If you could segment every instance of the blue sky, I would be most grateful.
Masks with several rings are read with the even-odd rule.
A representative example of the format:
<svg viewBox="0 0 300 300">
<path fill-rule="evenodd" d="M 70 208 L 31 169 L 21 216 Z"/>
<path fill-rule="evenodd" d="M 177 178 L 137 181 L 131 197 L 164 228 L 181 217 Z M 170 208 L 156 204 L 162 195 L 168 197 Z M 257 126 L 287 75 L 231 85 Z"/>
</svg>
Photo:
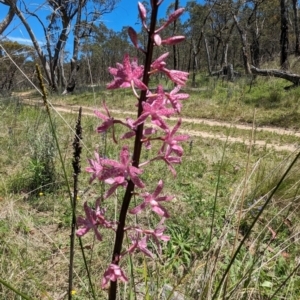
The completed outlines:
<svg viewBox="0 0 300 300">
<path fill-rule="evenodd" d="M 129 0 L 122 0 L 119 4 L 116 10 L 111 14 L 103 17 L 105 25 L 110 28 L 120 31 L 123 26 L 127 26 L 129 25 L 133 27 L 137 20 L 138 13 L 137 2 L 139 1 Z M 175 1 L 173 0 L 164 0 L 159 9 L 159 18 L 163 17 L 169 5 Z M 179 0 L 180 7 L 185 7 L 188 0 Z"/>
<path fill-rule="evenodd" d="M 103 15 L 101 20 L 107 27 L 112 29 L 116 31 L 121 31 L 123 26 L 134 26 L 137 21 L 138 12 L 137 5 L 137 1 L 133 0 L 121 0 L 116 9 L 112 13 Z M 29 37 L 26 30 L 22 25 L 19 19 L 16 16 L 14 20 L 11 24 L 8 29 L 4 32 L 4 36 L 13 40 L 15 40 L 21 43 L 31 44 Z M 44 19 L 49 12 L 44 4 L 47 1 L 37 0 L 34 2 L 27 0 L 23 1 L 28 4 L 29 8 L 37 11 L 39 16 Z M 31 18 L 28 20 L 38 40 L 43 44 L 44 36 L 41 27 L 37 21 Z M 175 1 L 173 0 L 164 0 L 159 9 L 159 18 L 163 17 L 169 5 Z M 5 5 L 0 5 L 0 20 L 4 18 L 8 9 Z M 180 7 L 185 7 L 188 0 L 180 0 Z M 203 0 L 197 0 L 197 2 L 203 2 Z"/>
</svg>

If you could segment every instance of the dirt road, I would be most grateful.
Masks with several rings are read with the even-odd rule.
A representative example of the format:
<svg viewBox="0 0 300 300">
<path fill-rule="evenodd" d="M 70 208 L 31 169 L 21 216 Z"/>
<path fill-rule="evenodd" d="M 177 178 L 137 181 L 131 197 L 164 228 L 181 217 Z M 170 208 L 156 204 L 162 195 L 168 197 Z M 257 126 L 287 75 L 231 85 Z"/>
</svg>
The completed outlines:
<svg viewBox="0 0 300 300">
<path fill-rule="evenodd" d="M 292 144 L 288 144 L 268 143 L 264 140 L 258 140 L 252 141 L 252 144 L 261 147 L 272 148 L 277 151 L 287 151 L 291 152 L 295 151 L 300 148 L 300 132 L 296 132 L 292 130 L 288 130 L 280 128 L 270 127 L 256 127 L 255 131 L 259 132 L 260 131 L 275 133 L 279 135 L 290 135 L 294 136 L 299 137 L 299 143 Z M 233 143 L 242 143 L 247 145 L 251 145 L 251 141 L 248 139 L 240 137 L 234 137 L 228 136 L 221 134 L 212 133 L 208 131 L 204 131 L 181 129 L 179 133 L 184 133 L 193 136 L 201 137 L 204 139 L 215 139 L 223 141 L 227 141 Z M 232 124 L 228 122 L 223 122 L 214 120 L 204 119 L 186 118 L 182 118 L 182 123 L 197 124 L 202 124 L 207 125 L 212 127 L 215 126 L 226 128 L 235 128 L 249 131 L 253 130 L 251 125 L 239 124 Z M 53 110 L 59 113 L 77 113 L 80 106 L 54 105 L 56 104 L 52 105 Z M 135 116 L 136 112 L 116 110 L 113 109 L 109 111 L 113 114 L 128 116 Z M 88 107 L 83 106 L 83 115 L 95 116 L 93 112 L 94 108 Z M 170 118 L 168 120 L 177 121 L 177 118 Z M 30 100 L 30 101 L 32 105 L 32 100 Z M 248 133 L 247 136 L 251 136 Z"/>
</svg>

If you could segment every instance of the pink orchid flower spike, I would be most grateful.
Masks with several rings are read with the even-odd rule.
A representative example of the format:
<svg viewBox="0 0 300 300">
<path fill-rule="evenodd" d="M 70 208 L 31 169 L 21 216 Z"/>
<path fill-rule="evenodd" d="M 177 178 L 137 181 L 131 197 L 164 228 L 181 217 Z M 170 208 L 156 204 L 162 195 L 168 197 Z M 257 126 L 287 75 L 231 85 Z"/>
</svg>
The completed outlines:
<svg viewBox="0 0 300 300">
<path fill-rule="evenodd" d="M 108 157 L 101 156 L 96 151 L 94 157 L 88 160 L 89 164 L 86 170 L 90 176 L 90 183 L 99 180 L 105 187 L 105 191 L 100 194 L 94 206 L 84 203 L 84 215 L 78 217 L 76 235 L 81 237 L 89 232 L 93 233 L 98 241 L 102 240 L 102 228 L 113 230 L 114 242 L 112 258 L 103 275 L 101 286 L 105 289 L 110 283 L 109 299 L 116 299 L 118 294 L 118 281 L 129 282 L 123 268 L 123 259 L 126 254 L 140 253 L 153 259 L 156 255 L 161 256 L 162 244 L 170 240 L 170 236 L 164 233 L 166 229 L 164 222 L 170 216 L 167 202 L 172 200 L 175 196 L 163 193 L 164 181 L 160 179 L 153 188 L 148 188 L 143 181 L 144 166 L 151 167 L 157 161 L 176 176 L 175 165 L 181 163 L 184 149 L 182 145 L 189 137 L 183 134 L 178 133 L 181 125 L 181 118 L 176 118 L 175 125 L 170 125 L 170 121 L 175 121 L 174 116 L 180 114 L 183 102 L 189 95 L 179 91 L 187 82 L 189 73 L 183 71 L 168 69 L 167 63 L 169 52 L 161 53 L 159 57 L 155 56 L 157 46 L 163 47 L 178 44 L 186 38 L 182 35 L 174 36 L 169 29 L 161 33 L 165 28 L 173 24 L 184 12 L 183 8 L 176 9 L 162 22 L 157 20 L 159 6 L 164 0 L 149 0 L 149 5 L 145 5 L 145 1 L 139 0 L 138 5 L 139 17 L 147 37 L 141 44 L 139 40 L 143 36 L 132 27 L 128 27 L 128 36 L 133 45 L 133 52 L 144 52 L 144 65 L 140 65 L 137 58 L 133 58 L 128 53 L 123 55 L 123 61 L 107 69 L 114 79 L 107 85 L 107 89 L 131 88 L 134 96 L 132 107 L 135 115 L 134 119 L 127 117 L 126 121 L 114 119 L 104 102 L 103 109 L 95 110 L 95 115 L 101 120 L 101 124 L 96 128 L 98 133 L 112 132 L 113 141 L 122 143 L 118 147 L 119 157 L 115 158 L 113 152 L 105 152 Z M 107 199 L 118 191 L 122 195 L 115 211 L 115 221 L 106 220 L 106 211 L 103 205 L 107 204 Z M 137 219 L 127 214 L 137 215 L 143 211 L 147 217 L 149 212 L 161 221 L 155 227 L 142 228 Z M 164 90 L 163 85 L 159 84 L 156 89 L 152 89 L 153 84 L 152 75 L 160 73 L 176 86 L 170 91 Z M 115 135 L 115 124 L 125 125 L 126 129 Z M 143 148 L 150 149 L 152 143 L 155 150 L 146 152 Z M 129 138 L 133 142 L 125 145 Z M 133 197 L 138 203 L 133 204 Z"/>
</svg>

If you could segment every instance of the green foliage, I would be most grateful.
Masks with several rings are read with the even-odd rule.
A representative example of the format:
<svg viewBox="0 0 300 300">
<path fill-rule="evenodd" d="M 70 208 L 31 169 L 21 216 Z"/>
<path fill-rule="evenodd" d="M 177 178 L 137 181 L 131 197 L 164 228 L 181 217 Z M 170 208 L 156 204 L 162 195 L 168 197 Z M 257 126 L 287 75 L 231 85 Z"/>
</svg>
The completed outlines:
<svg viewBox="0 0 300 300">
<path fill-rule="evenodd" d="M 165 250 L 165 254 L 169 262 L 168 265 L 172 266 L 174 274 L 179 275 L 179 271 L 182 267 L 183 271 L 183 275 L 188 270 L 191 264 L 193 257 L 193 252 L 195 248 L 196 244 L 195 240 L 193 240 L 190 232 L 190 228 L 183 226 L 173 224 L 168 226 L 168 233 L 172 239 L 168 243 Z"/>
<path fill-rule="evenodd" d="M 46 124 L 46 127 L 40 128 L 38 132 L 31 132 L 32 135 L 29 136 L 29 145 L 28 143 L 29 157 L 24 167 L 25 169 L 12 179 L 10 186 L 10 190 L 15 193 L 21 190 L 25 192 L 37 195 L 41 192 L 53 192 L 57 187 L 57 173 L 55 167 L 55 158 L 56 152 L 53 137 Z"/>
<path fill-rule="evenodd" d="M 56 188 L 56 182 L 55 157 L 55 149 L 54 140 L 52 134 L 48 131 L 43 131 L 38 133 L 32 141 L 31 146 L 32 146 L 31 151 L 30 160 L 28 165 L 29 173 L 32 174 L 31 181 L 31 188 L 40 191 L 50 191 Z"/>
</svg>

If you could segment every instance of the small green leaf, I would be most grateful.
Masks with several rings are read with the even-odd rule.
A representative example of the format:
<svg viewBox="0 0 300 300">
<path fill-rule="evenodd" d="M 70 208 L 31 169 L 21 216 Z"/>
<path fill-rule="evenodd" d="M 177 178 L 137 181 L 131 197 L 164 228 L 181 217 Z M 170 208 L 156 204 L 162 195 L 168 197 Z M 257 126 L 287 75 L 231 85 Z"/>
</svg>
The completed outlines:
<svg viewBox="0 0 300 300">
<path fill-rule="evenodd" d="M 269 281 L 265 281 L 259 286 L 263 287 L 272 288 L 273 284 L 273 283 Z"/>
</svg>

